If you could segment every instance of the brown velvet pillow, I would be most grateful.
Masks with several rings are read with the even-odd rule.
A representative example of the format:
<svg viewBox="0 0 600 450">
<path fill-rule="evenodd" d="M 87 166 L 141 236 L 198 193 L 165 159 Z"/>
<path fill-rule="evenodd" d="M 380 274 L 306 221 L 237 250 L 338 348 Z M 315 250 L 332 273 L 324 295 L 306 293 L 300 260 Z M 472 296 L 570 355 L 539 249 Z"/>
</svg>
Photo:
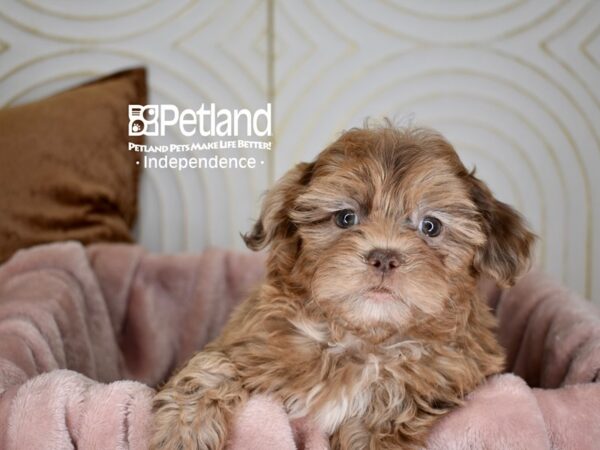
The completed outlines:
<svg viewBox="0 0 600 450">
<path fill-rule="evenodd" d="M 76 240 L 86 243 L 102 241 L 132 241 L 130 230 L 136 218 L 139 165 L 139 153 L 128 151 L 128 142 L 142 143 L 141 138 L 128 137 L 128 104 L 146 104 L 145 69 L 139 68 L 117 73 L 30 104 L 0 110 L 0 262 L 6 260 L 18 249 L 41 243 L 66 240 Z"/>
</svg>

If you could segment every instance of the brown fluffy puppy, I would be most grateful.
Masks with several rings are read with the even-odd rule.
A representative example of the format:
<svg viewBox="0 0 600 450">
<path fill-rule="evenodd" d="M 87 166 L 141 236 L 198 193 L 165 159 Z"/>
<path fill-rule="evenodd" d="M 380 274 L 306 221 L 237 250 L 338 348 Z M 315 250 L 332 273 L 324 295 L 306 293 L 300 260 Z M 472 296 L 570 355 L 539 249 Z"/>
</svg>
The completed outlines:
<svg viewBox="0 0 600 450">
<path fill-rule="evenodd" d="M 385 127 L 349 130 L 320 154 L 314 162 L 297 164 L 267 193 L 258 222 L 244 238 L 249 248 L 256 250 L 270 245 L 267 278 L 259 290 L 236 310 L 220 337 L 191 359 L 156 395 L 153 449 L 223 449 L 234 412 L 253 392 L 267 393 L 281 400 L 291 418 L 309 417 L 328 434 L 333 449 L 384 449 L 415 448 L 424 444 L 430 426 L 487 377 L 503 369 L 503 353 L 493 335 L 494 319 L 475 288 L 480 276 L 486 275 L 507 287 L 528 267 L 533 237 L 516 211 L 495 199 L 486 185 L 466 170 L 450 144 L 441 135 L 425 129 L 400 129 Z"/>
</svg>

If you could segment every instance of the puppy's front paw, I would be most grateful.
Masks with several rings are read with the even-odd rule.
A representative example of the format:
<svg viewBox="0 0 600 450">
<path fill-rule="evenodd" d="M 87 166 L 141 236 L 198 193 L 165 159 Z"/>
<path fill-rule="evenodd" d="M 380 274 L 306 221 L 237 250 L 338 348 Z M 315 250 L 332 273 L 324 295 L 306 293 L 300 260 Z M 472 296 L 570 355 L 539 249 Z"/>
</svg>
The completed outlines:
<svg viewBox="0 0 600 450">
<path fill-rule="evenodd" d="M 187 450 L 220 450 L 224 448 L 227 439 L 230 422 L 235 408 L 247 399 L 247 394 L 239 382 L 235 367 L 222 352 L 210 351 L 198 354 L 176 375 L 166 385 L 154 398 L 154 420 L 153 435 L 150 445 L 150 449 Z"/>
</svg>

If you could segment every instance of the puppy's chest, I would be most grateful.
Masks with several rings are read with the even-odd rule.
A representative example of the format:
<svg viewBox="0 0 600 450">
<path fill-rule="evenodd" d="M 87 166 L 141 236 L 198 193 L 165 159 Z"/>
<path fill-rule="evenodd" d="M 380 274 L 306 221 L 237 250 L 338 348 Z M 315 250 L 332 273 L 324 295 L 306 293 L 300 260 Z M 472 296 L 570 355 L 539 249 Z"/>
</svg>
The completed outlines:
<svg viewBox="0 0 600 450">
<path fill-rule="evenodd" d="M 399 380 L 394 380 L 384 367 L 389 361 L 379 355 L 372 354 L 358 355 L 349 352 L 345 354 L 335 354 L 328 359 L 324 354 L 323 363 L 327 368 L 320 367 L 321 378 L 316 373 L 314 378 L 317 382 L 312 384 L 293 401 L 286 405 L 289 412 L 292 417 L 310 416 L 325 432 L 331 434 L 347 419 L 351 417 L 363 417 L 373 410 L 388 409 L 392 404 L 385 405 L 379 393 L 383 391 L 390 395 L 399 397 L 387 403 L 400 402 Z M 339 350 L 333 349 L 334 353 Z"/>
</svg>

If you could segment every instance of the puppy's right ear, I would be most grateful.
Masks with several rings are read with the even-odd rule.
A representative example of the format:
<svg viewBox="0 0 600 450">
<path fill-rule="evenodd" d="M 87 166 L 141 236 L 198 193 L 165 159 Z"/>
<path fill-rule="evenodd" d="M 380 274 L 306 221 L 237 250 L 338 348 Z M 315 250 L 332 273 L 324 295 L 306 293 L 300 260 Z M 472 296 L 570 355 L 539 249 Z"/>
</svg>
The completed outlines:
<svg viewBox="0 0 600 450">
<path fill-rule="evenodd" d="M 472 172 L 469 176 L 472 197 L 481 214 L 483 230 L 487 238 L 486 244 L 476 253 L 474 260 L 474 266 L 479 272 L 487 275 L 496 280 L 499 286 L 506 287 L 513 286 L 518 277 L 526 271 L 530 265 L 534 242 L 536 237 L 529 229 L 521 215 L 508 205 L 495 199 L 487 185 L 476 178 Z"/>
<path fill-rule="evenodd" d="M 313 163 L 300 163 L 286 173 L 283 177 L 279 179 L 273 187 L 267 191 L 262 206 L 260 215 L 251 232 L 241 236 L 249 249 L 256 250 L 264 249 L 274 238 L 286 238 L 291 236 L 296 232 L 296 227 L 289 217 L 289 212 L 292 208 L 294 201 L 310 181 L 312 175 Z"/>
</svg>

